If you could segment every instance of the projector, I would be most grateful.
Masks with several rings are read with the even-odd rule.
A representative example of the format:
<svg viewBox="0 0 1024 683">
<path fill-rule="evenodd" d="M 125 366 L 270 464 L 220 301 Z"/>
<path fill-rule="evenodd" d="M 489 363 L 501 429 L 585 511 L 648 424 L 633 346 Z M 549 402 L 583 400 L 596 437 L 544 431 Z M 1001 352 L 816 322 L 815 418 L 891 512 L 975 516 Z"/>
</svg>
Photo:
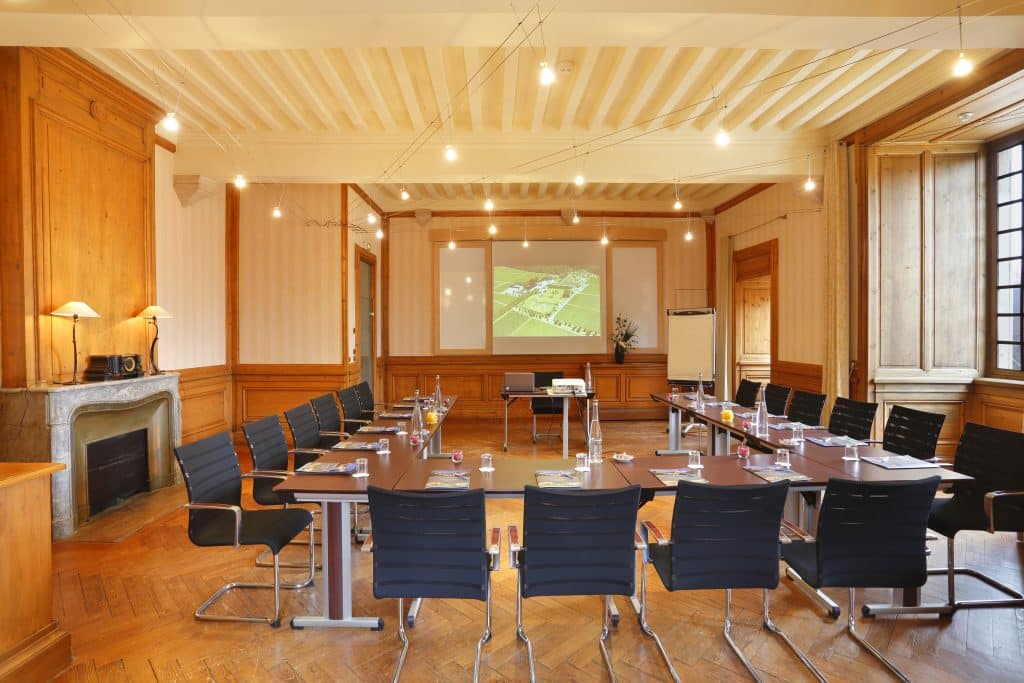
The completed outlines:
<svg viewBox="0 0 1024 683">
<path fill-rule="evenodd" d="M 559 395 L 586 395 L 586 386 L 583 379 L 574 379 L 556 378 L 552 380 L 552 393 Z"/>
</svg>

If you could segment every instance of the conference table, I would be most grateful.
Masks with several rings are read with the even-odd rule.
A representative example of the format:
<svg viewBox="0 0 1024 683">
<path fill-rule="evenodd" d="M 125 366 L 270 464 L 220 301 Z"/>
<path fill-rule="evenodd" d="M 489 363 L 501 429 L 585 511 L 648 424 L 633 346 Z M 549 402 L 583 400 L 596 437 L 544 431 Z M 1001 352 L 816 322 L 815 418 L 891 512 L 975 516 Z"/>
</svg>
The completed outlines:
<svg viewBox="0 0 1024 683">
<path fill-rule="evenodd" d="M 510 405 L 520 398 L 533 399 L 538 398 L 563 399 L 562 418 L 562 452 L 563 458 L 569 458 L 569 447 L 568 436 L 570 399 L 575 399 L 577 410 L 582 422 L 585 443 L 589 446 L 589 429 L 591 401 L 594 397 L 596 392 L 592 388 L 585 391 L 577 391 L 566 393 L 552 393 L 540 388 L 529 390 L 512 390 L 505 388 L 499 394 L 504 402 L 504 437 L 503 450 L 508 452 L 509 446 L 508 423 L 509 409 Z M 584 410 L 580 408 L 580 399 L 585 399 L 585 417 Z"/>
</svg>

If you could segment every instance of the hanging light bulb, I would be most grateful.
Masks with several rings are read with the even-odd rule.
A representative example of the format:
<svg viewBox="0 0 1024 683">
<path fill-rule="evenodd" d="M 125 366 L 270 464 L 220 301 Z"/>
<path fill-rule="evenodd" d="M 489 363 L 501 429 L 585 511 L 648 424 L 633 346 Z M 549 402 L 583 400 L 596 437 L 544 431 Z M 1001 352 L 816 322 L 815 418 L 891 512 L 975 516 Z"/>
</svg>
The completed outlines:
<svg viewBox="0 0 1024 683">
<path fill-rule="evenodd" d="M 673 205 L 674 210 L 680 210 L 683 208 L 683 204 L 677 195 Z"/>
<path fill-rule="evenodd" d="M 494 208 L 494 204 L 491 198 L 487 197 L 484 204 L 484 209 L 487 211 L 492 211 Z"/>
<path fill-rule="evenodd" d="M 458 156 L 456 148 L 451 144 L 445 145 L 444 154 L 445 159 L 450 162 L 457 160 Z"/>
<path fill-rule="evenodd" d="M 540 74 L 539 72 L 540 84 L 543 86 L 551 86 L 556 80 L 556 74 L 553 68 L 546 62 L 541 62 L 540 65 Z"/>
<path fill-rule="evenodd" d="M 960 51 L 958 60 L 954 63 L 953 72 L 954 76 L 959 77 L 963 77 L 969 74 L 973 71 L 973 65 L 972 61 L 965 57 L 965 53 Z"/>
<path fill-rule="evenodd" d="M 601 245 L 606 245 L 609 243 L 609 239 L 607 235 L 603 235 L 600 241 Z"/>
<path fill-rule="evenodd" d="M 382 228 L 378 228 L 376 231 L 375 235 L 378 240 L 383 239 L 384 237 L 384 232 Z"/>
<path fill-rule="evenodd" d="M 524 248 L 528 248 L 529 246 L 529 241 L 526 239 L 524 239 L 522 243 L 522 247 Z"/>
<path fill-rule="evenodd" d="M 450 250 L 454 250 L 456 249 L 456 245 L 455 240 L 451 239 L 448 243 L 448 249 Z"/>
<path fill-rule="evenodd" d="M 496 234 L 498 230 L 495 224 L 491 223 L 488 228 L 488 233 L 492 236 Z"/>
<path fill-rule="evenodd" d="M 282 216 L 282 212 L 279 206 L 274 206 L 272 210 L 272 217 L 276 219 L 281 218 Z"/>
<path fill-rule="evenodd" d="M 959 48 L 959 58 L 955 63 L 953 69 L 953 75 L 957 77 L 964 77 L 973 71 L 973 63 L 965 55 L 963 43 L 963 30 L 961 6 L 958 2 L 957 9 Z"/>
<path fill-rule="evenodd" d="M 574 224 L 579 224 L 580 222 L 580 218 L 578 214 L 574 211 L 572 222 Z"/>
<path fill-rule="evenodd" d="M 811 157 L 812 156 L 808 155 L 807 162 L 808 169 L 807 178 L 804 184 L 805 191 L 810 192 L 814 191 L 816 187 L 816 183 L 813 178 L 811 174 Z"/>
<path fill-rule="evenodd" d="M 160 123 L 163 129 L 174 134 L 180 130 L 180 124 L 174 112 L 168 112 L 163 118 Z"/>
<path fill-rule="evenodd" d="M 410 199 L 410 194 L 407 190 L 403 184 L 400 195 L 402 201 L 406 201 Z"/>
<path fill-rule="evenodd" d="M 574 179 L 574 184 L 578 187 L 582 187 L 585 183 L 585 177 L 581 174 L 577 174 Z"/>
<path fill-rule="evenodd" d="M 694 236 L 691 230 L 688 227 L 687 231 L 684 236 L 684 240 L 689 242 L 693 240 Z"/>
<path fill-rule="evenodd" d="M 243 174 L 239 174 L 235 176 L 233 183 L 235 187 L 240 190 L 247 187 L 247 181 Z"/>
<path fill-rule="evenodd" d="M 368 224 L 372 225 L 377 223 L 378 218 L 377 217 L 374 213 L 368 213 L 367 216 L 367 220 Z"/>
<path fill-rule="evenodd" d="M 731 137 L 728 131 L 724 127 L 720 127 L 715 137 L 715 142 L 717 146 L 722 147 L 729 145 L 731 141 Z"/>
</svg>

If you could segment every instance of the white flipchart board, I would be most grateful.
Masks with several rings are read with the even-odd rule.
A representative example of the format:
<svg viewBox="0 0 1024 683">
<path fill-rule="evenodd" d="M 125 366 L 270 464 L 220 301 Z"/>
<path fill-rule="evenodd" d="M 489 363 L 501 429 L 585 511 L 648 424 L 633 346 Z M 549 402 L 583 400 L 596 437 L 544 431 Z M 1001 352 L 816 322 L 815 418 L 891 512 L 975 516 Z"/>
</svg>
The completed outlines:
<svg viewBox="0 0 1024 683">
<path fill-rule="evenodd" d="M 714 381 L 716 368 L 715 327 L 715 309 L 710 308 L 702 309 L 670 309 L 666 312 L 668 317 L 667 334 L 668 347 L 667 362 L 668 380 L 673 381 L 696 381 L 700 372 L 705 382 Z"/>
</svg>

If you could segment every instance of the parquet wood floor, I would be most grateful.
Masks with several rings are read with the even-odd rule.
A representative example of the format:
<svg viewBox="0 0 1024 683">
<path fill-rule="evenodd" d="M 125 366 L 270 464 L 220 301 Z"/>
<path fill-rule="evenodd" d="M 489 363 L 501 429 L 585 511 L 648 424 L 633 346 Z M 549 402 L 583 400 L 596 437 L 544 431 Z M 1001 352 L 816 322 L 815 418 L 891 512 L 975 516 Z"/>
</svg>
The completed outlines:
<svg viewBox="0 0 1024 683">
<path fill-rule="evenodd" d="M 256 550 L 195 548 L 186 537 L 184 511 L 178 511 L 113 544 L 55 543 L 54 572 L 56 615 L 71 635 L 75 661 L 60 681 L 388 681 L 400 649 L 395 633 L 396 601 L 372 598 L 370 555 L 356 554 L 354 613 L 385 617 L 384 632 L 292 630 L 286 624 L 292 615 L 319 612 L 320 590 L 284 591 L 282 628 L 275 630 L 265 625 L 196 622 L 191 615 L 196 606 L 222 584 L 232 580 L 269 580 L 270 570 L 253 567 Z M 928 616 L 858 620 L 861 630 L 916 681 L 1024 681 L 1024 610 L 963 610 L 947 621 Z M 750 679 L 721 636 L 724 592 L 711 591 L 667 593 L 649 568 L 650 621 L 672 655 L 678 671 L 688 681 L 744 681 Z M 596 640 L 601 624 L 598 598 L 528 599 L 525 608 L 526 629 L 534 643 L 540 681 L 606 681 Z M 403 681 L 466 681 L 471 675 L 475 644 L 483 627 L 483 604 L 469 601 L 426 600 L 417 625 L 410 633 L 412 645 Z M 838 623 L 824 617 L 784 579 L 772 597 L 775 620 L 832 681 L 894 681 L 884 668 L 841 632 L 846 609 Z M 526 649 L 515 639 L 515 574 L 503 556 L 502 569 L 493 575 L 493 640 L 484 647 L 483 678 L 490 681 L 527 681 Z M 734 592 L 734 636 L 766 681 L 813 681 L 779 640 L 760 629 L 760 591 Z M 641 634 L 625 600 L 619 599 L 622 620 L 609 645 L 622 681 L 669 680 L 651 641 Z M 1012 535 L 960 534 L 958 556 L 1014 585 L 1021 585 L 1024 549 Z M 666 441 L 662 422 L 608 423 L 604 424 L 606 451 L 651 452 Z M 462 446 L 468 452 L 493 451 L 500 468 L 501 422 L 452 422 L 446 425 L 446 446 Z M 520 500 L 488 500 L 489 523 L 503 527 L 522 518 Z M 530 446 L 527 423 L 515 424 L 513 453 L 556 454 L 561 447 L 558 440 Z M 669 529 L 673 498 L 661 497 L 641 509 L 641 516 Z M 269 595 L 241 596 L 226 601 L 225 608 L 269 610 Z M 925 600 L 941 600 L 944 579 L 934 577 L 924 589 Z M 969 579 L 957 583 L 964 597 L 992 594 Z M 889 590 L 858 591 L 858 603 L 886 601 Z M 938 546 L 931 562 L 941 564 L 944 554 Z M 299 558 L 302 549 L 293 545 L 285 554 Z M 832 597 L 844 605 L 845 591 L 836 591 Z"/>
</svg>

